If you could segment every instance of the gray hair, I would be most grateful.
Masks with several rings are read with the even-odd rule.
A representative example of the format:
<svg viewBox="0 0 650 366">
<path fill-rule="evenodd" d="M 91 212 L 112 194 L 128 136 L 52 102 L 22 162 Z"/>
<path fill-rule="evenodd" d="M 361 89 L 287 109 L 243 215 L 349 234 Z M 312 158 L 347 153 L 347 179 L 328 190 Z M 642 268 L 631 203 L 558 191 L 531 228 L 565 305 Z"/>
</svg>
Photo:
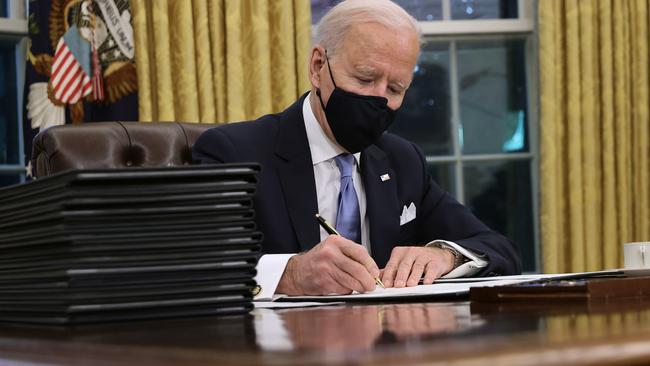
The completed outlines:
<svg viewBox="0 0 650 366">
<path fill-rule="evenodd" d="M 341 45 L 350 26 L 355 24 L 372 23 L 378 23 L 390 29 L 402 31 L 411 31 L 415 33 L 420 41 L 421 32 L 416 20 L 398 5 L 389 0 L 346 0 L 338 4 L 325 14 L 317 25 L 315 39 L 315 43 L 320 45 L 327 49 L 329 55 L 333 56 Z"/>
</svg>

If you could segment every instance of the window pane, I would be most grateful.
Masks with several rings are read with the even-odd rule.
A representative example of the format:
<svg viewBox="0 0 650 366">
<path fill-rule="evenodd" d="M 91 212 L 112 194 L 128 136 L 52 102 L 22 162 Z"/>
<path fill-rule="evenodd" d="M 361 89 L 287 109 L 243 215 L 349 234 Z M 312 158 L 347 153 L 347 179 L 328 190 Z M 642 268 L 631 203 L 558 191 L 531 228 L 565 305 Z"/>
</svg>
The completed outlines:
<svg viewBox="0 0 650 366">
<path fill-rule="evenodd" d="M 16 173 L 0 173 L 0 187 L 3 187 L 19 183 L 21 182 L 22 174 Z"/>
<path fill-rule="evenodd" d="M 437 42 L 429 41 L 423 46 L 419 61 L 414 72 L 414 77 L 410 87 L 398 112 L 395 123 L 391 126 L 390 131 L 418 144 L 427 156 L 436 155 L 449 155 L 453 151 L 451 137 L 449 84 L 449 42 Z"/>
<path fill-rule="evenodd" d="M 18 140 L 17 99 L 17 87 L 16 68 L 15 43 L 3 42 L 0 41 L 0 107 L 0 141 L 0 164 L 19 164 L 18 145 Z"/>
<path fill-rule="evenodd" d="M 427 21 L 438 20 L 442 20 L 442 0 L 392 0 L 406 10 L 410 14 L 418 20 Z M 312 24 L 317 24 L 325 13 L 332 7 L 343 0 L 311 0 Z"/>
<path fill-rule="evenodd" d="M 442 0 L 392 0 L 398 4 L 419 21 L 425 21 L 442 20 Z"/>
<path fill-rule="evenodd" d="M 525 53 L 526 39 L 501 38 L 491 40 L 458 42 L 457 47 L 460 114 L 461 128 L 459 135 L 463 153 L 470 154 L 524 152 L 529 150 L 527 98 L 526 91 L 526 63 Z"/>
<path fill-rule="evenodd" d="M 451 0 L 451 13 L 452 19 L 493 19 L 516 18 L 518 17 L 518 0 Z"/>
<path fill-rule="evenodd" d="M 0 17 L 7 17 L 8 15 L 8 7 L 7 0 L 0 0 Z"/>
<path fill-rule="evenodd" d="M 505 235 L 512 240 L 519 246 L 522 257 L 524 271 L 535 271 L 534 237 L 533 224 L 530 167 L 531 162 L 527 159 L 518 161 L 490 162 L 466 162 L 464 168 L 464 181 L 466 204 L 476 216 L 493 229 Z"/>
<path fill-rule="evenodd" d="M 456 196 L 455 187 L 455 172 L 453 163 L 428 163 L 428 170 L 431 175 L 433 179 L 444 191 L 449 192 L 452 196 Z"/>
</svg>

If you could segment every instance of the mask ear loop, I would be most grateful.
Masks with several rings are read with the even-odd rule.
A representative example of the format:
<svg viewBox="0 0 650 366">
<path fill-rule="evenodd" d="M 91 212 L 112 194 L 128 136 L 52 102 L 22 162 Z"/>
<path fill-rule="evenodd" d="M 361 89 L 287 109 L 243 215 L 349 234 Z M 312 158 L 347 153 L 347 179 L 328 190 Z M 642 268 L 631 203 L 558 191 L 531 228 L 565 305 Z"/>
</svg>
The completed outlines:
<svg viewBox="0 0 650 366">
<path fill-rule="evenodd" d="M 337 86 L 333 77 L 333 75 L 329 61 L 328 55 L 327 54 L 327 50 L 325 50 L 326 61 L 328 68 L 329 74 L 335 88 L 337 88 Z"/>
<path fill-rule="evenodd" d="M 335 88 L 337 88 L 337 86 L 333 77 L 333 75 L 329 61 L 327 53 L 327 50 L 325 50 L 326 62 L 330 76 L 331 79 Z M 319 98 L 319 100 L 321 104 L 323 110 L 327 109 L 322 100 L 320 89 L 318 87 L 316 93 Z"/>
</svg>

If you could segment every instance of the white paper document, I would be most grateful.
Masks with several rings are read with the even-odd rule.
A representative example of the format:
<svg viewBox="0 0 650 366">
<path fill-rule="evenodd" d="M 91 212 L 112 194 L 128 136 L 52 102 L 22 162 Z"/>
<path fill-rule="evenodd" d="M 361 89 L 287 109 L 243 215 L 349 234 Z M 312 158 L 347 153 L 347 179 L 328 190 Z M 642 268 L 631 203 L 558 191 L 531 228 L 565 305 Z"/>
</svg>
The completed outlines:
<svg viewBox="0 0 650 366">
<path fill-rule="evenodd" d="M 348 295 L 303 296 L 289 296 L 277 298 L 279 301 L 352 301 L 397 299 L 401 298 L 416 297 L 431 297 L 442 296 L 463 295 L 469 293 L 470 287 L 499 286 L 532 281 L 527 278 L 525 279 L 516 279 L 488 281 L 450 283 L 436 283 L 429 285 L 420 285 L 412 287 L 396 288 L 378 288 L 372 292 L 364 293 L 355 293 Z"/>
<path fill-rule="evenodd" d="M 618 275 L 623 275 L 622 270 L 610 270 L 606 271 L 571 273 L 547 274 L 534 274 L 492 277 L 470 278 L 440 279 L 430 285 L 420 285 L 412 287 L 396 288 L 380 288 L 368 293 L 354 293 L 347 295 L 301 296 L 290 296 L 278 295 L 274 296 L 274 301 L 315 301 L 319 302 L 332 301 L 368 301 L 397 299 L 413 297 L 444 297 L 468 295 L 470 288 L 509 285 L 541 280 L 554 280 L 584 278 L 599 276 Z"/>
<path fill-rule="evenodd" d="M 502 280 L 528 280 L 533 281 L 547 279 L 555 279 L 559 280 L 561 279 L 582 278 L 606 276 L 617 275 L 633 275 L 631 270 L 629 274 L 627 270 L 613 269 L 615 270 L 609 270 L 586 272 L 559 273 L 547 274 L 528 274 L 504 276 L 477 277 L 473 278 L 463 277 L 447 279 L 437 279 L 434 283 L 450 283 L 473 282 L 484 282 Z"/>
</svg>

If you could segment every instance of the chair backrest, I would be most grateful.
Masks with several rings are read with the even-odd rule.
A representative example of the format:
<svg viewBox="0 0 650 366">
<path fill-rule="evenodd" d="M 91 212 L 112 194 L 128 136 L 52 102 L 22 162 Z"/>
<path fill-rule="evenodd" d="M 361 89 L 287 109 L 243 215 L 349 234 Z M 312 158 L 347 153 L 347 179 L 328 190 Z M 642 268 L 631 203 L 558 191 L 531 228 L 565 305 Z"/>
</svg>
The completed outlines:
<svg viewBox="0 0 650 366">
<path fill-rule="evenodd" d="M 66 125 L 52 127 L 40 132 L 34 139 L 32 155 L 32 174 L 37 178 L 72 169 L 89 169 L 139 167 L 153 167 L 187 165 L 192 163 L 191 147 L 202 132 L 217 125 L 214 124 L 202 124 L 171 122 L 137 123 L 132 122 L 99 122 L 77 125 Z"/>
</svg>

